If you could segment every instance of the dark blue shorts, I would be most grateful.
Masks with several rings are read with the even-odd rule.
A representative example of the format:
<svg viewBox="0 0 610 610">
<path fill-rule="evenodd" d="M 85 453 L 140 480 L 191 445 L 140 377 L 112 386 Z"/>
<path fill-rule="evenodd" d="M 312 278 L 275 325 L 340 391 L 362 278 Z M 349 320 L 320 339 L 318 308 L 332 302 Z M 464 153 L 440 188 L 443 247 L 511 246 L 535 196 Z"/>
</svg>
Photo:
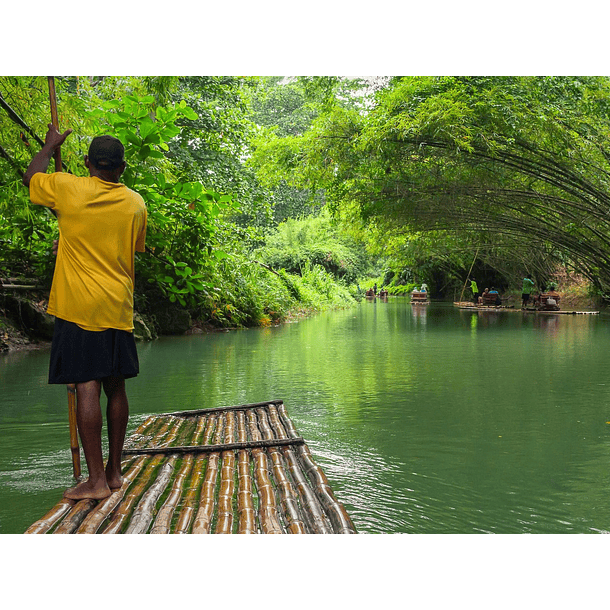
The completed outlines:
<svg viewBox="0 0 610 610">
<path fill-rule="evenodd" d="M 109 377 L 119 377 L 128 378 L 135 377 L 139 372 L 139 362 L 133 333 L 121 330 L 111 329 L 100 331 L 88 331 L 82 329 L 76 324 L 56 317 L 50 359 L 49 384 L 58 384 L 79 383 Z"/>
</svg>

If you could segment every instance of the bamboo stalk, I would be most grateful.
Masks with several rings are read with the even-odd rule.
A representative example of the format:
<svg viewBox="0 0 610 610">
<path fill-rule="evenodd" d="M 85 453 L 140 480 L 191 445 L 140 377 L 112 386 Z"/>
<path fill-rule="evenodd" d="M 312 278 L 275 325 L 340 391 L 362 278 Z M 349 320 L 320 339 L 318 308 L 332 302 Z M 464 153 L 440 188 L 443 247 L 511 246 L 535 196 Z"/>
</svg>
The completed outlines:
<svg viewBox="0 0 610 610">
<path fill-rule="evenodd" d="M 78 534 L 95 534 L 103 523 L 123 499 L 128 488 L 138 475 L 148 461 L 147 457 L 139 456 L 125 473 L 122 487 L 100 502 L 97 507 L 89 513 L 79 528 L 76 532 Z"/>
<path fill-rule="evenodd" d="M 192 443 L 193 436 L 197 427 L 198 422 L 198 418 L 185 418 L 183 424 L 179 433 L 176 437 L 176 445 L 180 446 L 184 446 Z"/>
<path fill-rule="evenodd" d="M 191 473 L 195 459 L 193 454 L 187 454 L 182 462 L 182 466 L 175 479 L 170 492 L 158 513 L 150 533 L 153 534 L 170 534 L 171 522 L 182 493 L 183 488 L 187 478 Z M 198 443 L 206 428 L 207 417 L 196 417 L 196 424 L 191 442 L 194 444 Z"/>
<path fill-rule="evenodd" d="M 296 454 L 292 448 L 286 447 L 281 450 L 288 464 L 292 476 L 301 497 L 306 516 L 310 526 L 316 533 L 325 534 L 333 532 L 332 527 L 316 495 L 311 488 L 308 480 L 303 471 Z M 277 406 L 281 421 L 288 435 L 292 436 L 296 436 L 297 432 L 283 404 Z"/>
<path fill-rule="evenodd" d="M 173 455 L 165 462 L 160 470 L 156 480 L 153 484 L 142 497 L 133 512 L 126 534 L 142 534 L 146 533 L 153 519 L 153 513 L 158 500 L 170 482 L 178 456 Z"/>
<path fill-rule="evenodd" d="M 293 471 L 297 468 L 296 464 L 292 458 L 298 456 L 298 460 L 308 476 L 314 480 L 316 496 L 328 513 L 327 516 L 330 520 L 336 533 L 355 533 L 356 530 L 351 520 L 344 507 L 336 499 L 321 468 L 314 462 L 308 447 L 305 444 L 295 448 L 295 453 L 291 450 L 285 450 L 285 455 L 292 453 L 291 459 L 293 462 Z M 296 430 L 292 421 L 288 414 L 283 404 L 278 406 L 277 410 L 281 416 L 282 421 L 289 434 L 296 435 Z"/>
<path fill-rule="evenodd" d="M 321 468 L 314 462 L 308 447 L 305 445 L 299 447 L 295 450 L 301 463 L 304 464 L 305 471 L 307 475 L 314 484 L 314 490 L 333 526 L 335 533 L 347 534 L 356 533 L 355 527 L 345 509 L 336 499 L 325 475 Z"/>
<path fill-rule="evenodd" d="M 209 534 L 211 526 L 215 504 L 215 490 L 219 467 L 220 454 L 217 452 L 209 453 L 205 476 L 201 489 L 201 494 L 199 502 L 199 507 L 193 523 L 192 534 Z M 218 424 L 214 439 L 216 444 L 219 444 L 223 437 L 225 418 L 221 415 L 218 420 Z"/>
<path fill-rule="evenodd" d="M 122 487 L 100 503 L 79 529 L 78 533 L 96 533 L 104 521 L 118 505 L 119 509 L 108 524 L 107 530 L 116 516 L 118 526 L 112 526 L 120 528 L 127 517 L 128 510 L 135 499 L 132 495 L 142 493 L 138 485 L 127 497 L 127 504 L 121 504 L 131 483 L 136 479 L 144 467 L 148 465 L 143 478 L 146 482 L 146 474 L 150 469 L 155 467 L 154 463 L 143 457 L 138 457 L 129 470 L 125 473 Z M 168 431 L 170 422 L 163 418 L 159 420 L 151 416 L 144 421 L 130 438 L 132 444 L 160 443 L 162 438 L 166 437 L 171 439 L 172 433 Z M 111 529 L 102 533 L 115 533 Z M 143 434 L 148 430 L 149 436 Z"/>
<path fill-rule="evenodd" d="M 219 534 L 228 534 L 232 533 L 233 523 L 233 497 L 235 490 L 235 453 L 232 451 L 224 451 L 221 456 L 222 460 L 220 486 L 218 491 L 217 510 L 217 519 L 214 533 Z M 225 442 L 230 444 L 233 440 L 235 429 L 235 411 L 228 411 L 225 416 Z"/>
<path fill-rule="evenodd" d="M 27 534 L 44 534 L 48 531 L 70 511 L 77 501 L 73 500 L 67 499 L 64 498 L 49 511 L 40 519 L 31 525 L 24 533 Z"/>
<path fill-rule="evenodd" d="M 141 447 L 145 445 L 150 441 L 151 437 L 144 435 L 146 431 L 153 427 L 153 425 L 157 420 L 152 416 L 148 416 L 129 437 L 125 442 L 125 446 L 134 447 Z"/>
<path fill-rule="evenodd" d="M 24 129 L 27 133 L 33 137 L 40 146 L 44 146 L 44 142 L 19 116 L 9 105 L 5 100 L 0 93 L 0 105 L 7 113 L 13 122 L 20 127 Z"/>
<path fill-rule="evenodd" d="M 201 454 L 197 456 L 193 469 L 193 475 L 181 510 L 178 517 L 174 531 L 177 534 L 184 534 L 188 533 L 195 512 L 195 508 L 203 476 L 203 467 L 207 459 L 207 454 Z M 215 428 L 216 421 L 218 416 L 213 414 L 207 418 L 203 441 L 205 443 L 209 442 Z"/>
<path fill-rule="evenodd" d="M 52 533 L 57 534 L 69 534 L 74 533 L 81 524 L 85 518 L 98 502 L 98 500 L 90 499 L 85 499 L 78 501 L 70 512 L 62 521 L 58 528 Z"/>
<path fill-rule="evenodd" d="M 161 431 L 156 438 L 156 446 L 161 447 L 168 448 L 175 439 L 177 434 L 177 429 L 175 426 L 177 418 L 171 416 L 167 417 L 163 416 L 161 420 L 163 424 Z"/>
<path fill-rule="evenodd" d="M 150 454 L 162 454 L 166 455 L 176 453 L 215 453 L 245 449 L 259 449 L 269 447 L 279 447 L 289 445 L 300 445 L 305 443 L 304 438 L 285 438 L 287 439 L 253 440 L 244 442 L 226 443 L 208 445 L 186 446 L 174 446 L 164 447 L 164 446 L 127 449 L 123 450 L 122 455 L 126 456 Z"/>
<path fill-rule="evenodd" d="M 281 504 L 286 520 L 286 527 L 289 532 L 293 534 L 306 533 L 305 525 L 300 513 L 297 496 L 284 470 L 284 463 L 280 452 L 277 447 L 270 447 L 268 453 L 273 465 L 273 474 L 276 482 Z M 263 438 L 270 439 L 275 435 L 267 418 L 267 413 L 262 409 L 258 409 L 259 423 Z"/>
<path fill-rule="evenodd" d="M 304 514 L 313 533 L 324 534 L 329 534 L 334 532 L 315 494 L 311 488 L 307 479 L 303 473 L 296 455 L 292 449 L 284 448 L 282 452 L 286 461 L 295 484 L 301 498 L 301 504 L 304 509 Z"/>
<path fill-rule="evenodd" d="M 66 515 L 76 503 L 76 500 L 70 500 L 66 498 L 62 498 L 46 515 L 31 525 L 24 533 L 27 534 L 45 534 L 59 521 Z M 94 515 L 98 510 L 102 511 L 102 507 L 109 499 L 114 497 L 118 504 L 119 496 L 117 500 L 116 494 L 112 494 L 109 498 L 106 498 L 100 502 L 94 510 L 89 513 L 77 532 L 78 534 L 82 530 L 86 523 L 94 519 Z M 141 434 L 155 421 L 153 417 L 150 417 L 140 425 L 134 434 Z M 95 531 L 85 531 L 81 533 L 95 533 Z M 145 461 L 145 458 L 137 458 L 141 461 Z"/>
<path fill-rule="evenodd" d="M 69 421 L 70 442 L 72 458 L 74 478 L 78 481 L 81 476 L 81 470 L 80 455 L 76 416 L 77 404 L 76 389 L 75 384 L 67 384 L 68 399 Z"/>
<path fill-rule="evenodd" d="M 238 498 L 237 502 L 238 518 L 238 528 L 237 530 L 239 534 L 250 534 L 257 533 L 255 513 L 252 490 L 253 486 L 252 477 L 250 471 L 250 461 L 248 452 L 245 450 L 238 450 Z M 237 412 L 238 428 L 238 442 L 246 442 L 247 438 L 247 432 L 245 422 L 245 414 L 242 410 Z"/>
<path fill-rule="evenodd" d="M 115 513 L 107 526 L 101 533 L 106 534 L 114 534 L 119 533 L 126 522 L 128 521 L 132 507 L 140 497 L 148 485 L 150 478 L 164 459 L 164 456 L 159 455 L 152 458 L 143 473 L 139 478 L 136 483 L 129 491 Z"/>
<path fill-rule="evenodd" d="M 197 417 L 197 425 L 194 432 L 191 444 L 196 445 L 200 444 L 200 440 L 204 433 L 207 421 L 207 419 L 204 415 L 204 417 Z"/>
<path fill-rule="evenodd" d="M 171 447 L 173 443 L 177 442 L 179 438 L 185 438 L 185 434 L 188 434 L 189 430 L 190 424 L 189 420 L 175 418 L 171 418 L 171 424 L 170 432 L 162 444 L 162 446 L 165 446 L 171 450 Z"/>
<path fill-rule="evenodd" d="M 49 95 L 51 112 L 52 122 L 53 126 L 59 131 L 59 123 L 57 107 L 56 93 L 54 77 L 52 76 L 48 76 Z M 55 165 L 55 172 L 62 172 L 61 147 L 57 147 L 54 153 Z"/>
<path fill-rule="evenodd" d="M 119 533 L 128 519 L 132 508 L 147 487 L 152 474 L 164 460 L 164 455 L 156 455 L 148 464 L 142 475 L 126 496 L 124 501 L 120 504 L 116 512 L 108 524 L 101 533 L 103 534 L 115 534 Z M 157 434 L 154 438 L 156 442 L 161 442 L 167 444 L 171 444 L 176 437 L 177 429 L 169 427 L 174 423 L 175 418 L 164 418 L 163 424 Z"/>
<path fill-rule="evenodd" d="M 42 285 L 28 285 L 8 284 L 4 284 L 0 283 L 0 289 L 5 290 L 5 289 L 14 290 L 34 290 L 44 288 Z"/>
<path fill-rule="evenodd" d="M 466 283 L 469 277 L 475 262 L 478 255 L 480 246 L 479 246 L 476 251 L 475 256 L 472 263 L 467 275 L 466 279 L 464 283 L 460 297 L 460 302 L 462 301 L 465 288 L 466 288 Z"/>
<path fill-rule="evenodd" d="M 194 462 L 194 456 L 190 454 L 184 458 L 182 466 L 175 479 L 171 490 L 165 502 L 158 513 L 150 533 L 153 534 L 170 534 L 171 521 L 176 507 L 181 496 L 184 484 L 192 469 Z"/>
<path fill-rule="evenodd" d="M 255 403 L 252 409 L 239 408 L 207 410 L 193 417 L 180 417 L 175 415 L 151 416 L 140 425 L 128 441 L 130 446 L 147 453 L 123 462 L 124 471 L 131 460 L 122 488 L 101 502 L 63 500 L 40 520 L 28 528 L 27 533 L 71 533 L 147 533 L 170 533 L 177 506 L 182 506 L 174 528 L 175 533 L 250 533 L 356 533 L 349 517 L 334 495 L 322 470 L 316 465 L 304 440 L 299 437 L 282 401 Z M 156 505 L 171 483 L 171 488 L 163 505 L 157 512 Z M 182 449 L 184 457 L 173 482 L 180 454 Z M 190 442 L 194 445 L 171 447 L 174 442 Z M 159 452 L 151 459 L 144 456 L 150 452 Z"/>
<path fill-rule="evenodd" d="M 274 493 L 269 475 L 269 470 L 267 456 L 263 449 L 252 449 L 252 456 L 254 460 L 255 466 L 254 472 L 257 489 L 259 496 L 259 518 L 262 531 L 265 534 L 282 534 L 283 532 L 279 521 L 276 502 Z M 249 427 L 251 436 L 253 440 L 260 440 L 260 433 L 257 426 L 255 411 L 249 411 Z"/>
<path fill-rule="evenodd" d="M 273 400 L 262 402 L 239 405 L 214 408 L 209 408 L 187 411 L 182 411 L 172 412 L 166 415 L 181 417 L 191 417 L 203 414 L 217 414 L 228 411 L 242 410 L 246 410 L 258 407 L 263 407 L 272 404 L 279 404 L 284 402 L 278 399 L 279 400 Z"/>
</svg>

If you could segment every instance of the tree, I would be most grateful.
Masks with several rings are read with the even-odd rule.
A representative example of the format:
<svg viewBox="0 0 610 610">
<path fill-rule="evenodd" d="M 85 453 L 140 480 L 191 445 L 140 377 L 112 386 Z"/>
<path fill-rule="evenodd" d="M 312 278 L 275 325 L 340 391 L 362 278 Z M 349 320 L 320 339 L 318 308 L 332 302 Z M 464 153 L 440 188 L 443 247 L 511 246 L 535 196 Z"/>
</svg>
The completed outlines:
<svg viewBox="0 0 610 610">
<path fill-rule="evenodd" d="M 523 263 L 528 271 L 547 272 L 549 255 L 556 261 L 572 264 L 602 290 L 610 290 L 610 249 L 607 243 L 610 169 L 606 138 L 610 130 L 609 81 L 606 77 L 398 77 L 376 94 L 371 111 L 366 113 L 336 107 L 320 116 L 299 142 L 287 139 L 276 146 L 275 162 L 292 170 L 298 184 L 323 183 L 334 209 L 385 228 L 389 231 L 442 231 L 465 236 L 479 246 L 482 259 L 492 252 Z"/>
</svg>

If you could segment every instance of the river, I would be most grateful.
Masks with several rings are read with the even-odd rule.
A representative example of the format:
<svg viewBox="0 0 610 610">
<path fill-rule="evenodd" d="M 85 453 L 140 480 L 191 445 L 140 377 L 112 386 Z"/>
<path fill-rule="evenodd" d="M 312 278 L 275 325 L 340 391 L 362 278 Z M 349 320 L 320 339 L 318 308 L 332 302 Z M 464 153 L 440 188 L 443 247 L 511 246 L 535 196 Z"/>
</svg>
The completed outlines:
<svg viewBox="0 0 610 610">
<path fill-rule="evenodd" d="M 131 412 L 129 433 L 150 413 L 231 405 L 282 398 L 292 419 L 360 533 L 505 533 L 596 533 L 610 531 L 609 481 L 610 477 L 610 316 L 535 315 L 518 312 L 480 313 L 457 310 L 448 303 L 414 307 L 401 298 L 366 301 L 351 309 L 326 313 L 277 327 L 168 338 L 139 345 L 141 375 L 127 382 Z M 64 489 L 72 484 L 65 387 L 47 385 L 48 350 L 0 355 L 0 534 L 21 533 L 59 500 Z"/>
</svg>

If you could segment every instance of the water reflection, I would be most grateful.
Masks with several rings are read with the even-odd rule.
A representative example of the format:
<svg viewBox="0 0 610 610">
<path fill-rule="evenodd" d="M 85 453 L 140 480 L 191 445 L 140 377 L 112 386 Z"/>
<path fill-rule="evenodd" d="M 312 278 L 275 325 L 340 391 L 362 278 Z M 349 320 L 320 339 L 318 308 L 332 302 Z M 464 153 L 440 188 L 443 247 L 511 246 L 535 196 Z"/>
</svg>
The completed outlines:
<svg viewBox="0 0 610 610">
<path fill-rule="evenodd" d="M 364 533 L 502 533 L 593 532 L 609 530 L 610 514 L 606 496 L 610 458 L 610 385 L 608 381 L 610 325 L 606 316 L 572 316 L 462 311 L 440 304 L 413 307 L 403 299 L 365 301 L 354 309 L 326 314 L 279 327 L 188 337 L 168 337 L 139 347 L 142 374 L 130 383 L 131 430 L 149 413 L 283 399 L 300 434 L 305 437 L 317 462 L 322 466 L 339 500 L 345 504 L 358 530 Z M 65 389 L 46 386 L 47 354 L 0 358 L 0 404 L 1 462 L 0 531 L 22 531 L 51 507 L 71 480 Z"/>
</svg>

